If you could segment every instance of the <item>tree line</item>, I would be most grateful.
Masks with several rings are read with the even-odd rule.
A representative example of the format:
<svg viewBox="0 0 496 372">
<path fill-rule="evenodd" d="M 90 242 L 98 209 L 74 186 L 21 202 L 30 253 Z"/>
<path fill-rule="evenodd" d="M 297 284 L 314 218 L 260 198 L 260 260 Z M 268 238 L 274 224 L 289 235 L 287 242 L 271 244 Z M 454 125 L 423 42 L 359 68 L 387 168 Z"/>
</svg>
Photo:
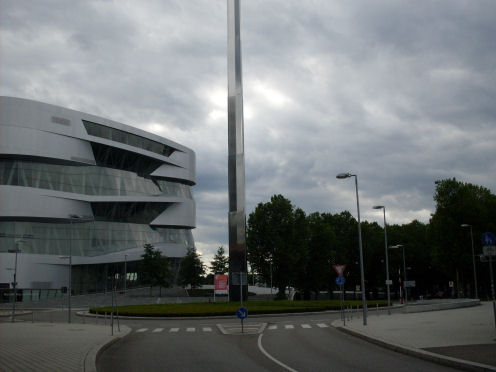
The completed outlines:
<svg viewBox="0 0 496 372">
<path fill-rule="evenodd" d="M 348 211 L 334 214 L 316 212 L 307 214 L 282 195 L 273 195 L 269 202 L 258 204 L 247 220 L 247 258 L 252 272 L 249 282 L 257 278 L 258 283 L 273 284 L 283 297 L 286 287 L 293 287 L 301 293 L 303 298 L 318 298 L 322 290 L 331 293 L 336 289 L 335 280 L 337 275 L 332 266 L 338 264 L 345 264 L 346 290 L 360 289 L 360 278 L 357 221 Z M 484 187 L 458 181 L 454 178 L 436 181 L 434 198 L 436 208 L 427 224 L 416 220 L 406 224 L 387 224 L 388 246 L 399 245 L 404 246 L 407 280 L 415 280 L 415 287 L 411 289 L 411 296 L 471 296 L 474 292 L 472 256 L 470 231 L 466 225 L 472 225 L 475 251 L 479 298 L 490 297 L 489 266 L 478 257 L 482 252 L 481 236 L 486 231 L 496 232 L 496 196 Z M 377 296 L 378 292 L 384 293 L 386 281 L 384 227 L 374 222 L 363 221 L 361 225 L 366 290 L 368 295 Z M 195 288 L 207 283 L 213 285 L 213 273 L 228 273 L 228 258 L 222 245 L 209 265 L 211 273 L 206 275 L 206 268 L 195 248 L 189 248 L 180 265 L 178 284 Z M 150 245 L 145 245 L 145 251 L 138 273 L 141 283 L 152 286 L 167 287 L 173 284 L 172 274 L 167 257 Z M 388 249 L 390 279 L 394 282 L 391 288 L 393 293 L 399 292 L 399 277 L 404 278 L 402 249 Z"/>
<path fill-rule="evenodd" d="M 295 288 L 306 298 L 317 297 L 322 290 L 331 292 L 336 289 L 335 280 L 337 275 L 331 267 L 336 264 L 345 264 L 346 289 L 353 290 L 360 286 L 360 276 L 357 220 L 347 211 L 335 214 L 318 212 L 307 214 L 282 195 L 273 195 L 268 203 L 259 203 L 247 220 L 247 244 L 249 264 L 265 283 L 272 282 L 282 296 L 288 286 Z M 470 230 L 461 226 L 468 223 L 473 229 L 479 292 L 480 297 L 489 295 L 489 269 L 487 263 L 481 263 L 479 257 L 482 250 L 481 235 L 487 231 L 495 231 L 496 213 L 496 197 L 486 188 L 468 183 L 462 183 L 453 178 L 437 181 L 434 198 L 437 208 L 427 224 L 417 220 L 401 225 L 387 225 L 388 245 L 402 245 L 404 249 L 408 280 L 415 280 L 416 286 L 410 290 L 414 296 L 443 295 L 468 296 L 473 294 L 473 269 Z M 383 226 L 365 221 L 361 223 L 366 290 L 368 295 L 384 292 L 386 279 L 385 258 L 386 253 Z M 393 291 L 399 291 L 399 276 L 404 277 L 402 249 L 392 249 L 388 251 L 390 277 L 393 281 Z"/>
</svg>

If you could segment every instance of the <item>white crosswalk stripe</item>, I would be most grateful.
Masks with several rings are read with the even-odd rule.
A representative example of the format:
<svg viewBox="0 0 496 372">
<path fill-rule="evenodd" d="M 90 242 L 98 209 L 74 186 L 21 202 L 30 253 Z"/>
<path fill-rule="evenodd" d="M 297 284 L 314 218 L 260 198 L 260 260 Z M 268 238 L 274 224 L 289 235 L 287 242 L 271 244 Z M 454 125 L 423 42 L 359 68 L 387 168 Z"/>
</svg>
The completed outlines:
<svg viewBox="0 0 496 372">
<path fill-rule="evenodd" d="M 307 324 L 302 324 L 301 327 L 306 329 L 311 328 L 311 325 Z"/>
<path fill-rule="evenodd" d="M 289 329 L 294 329 L 294 325 L 290 324 L 288 324 L 284 326 L 286 327 L 284 328 Z"/>
<path fill-rule="evenodd" d="M 277 325 L 271 325 L 267 327 L 269 328 L 267 329 L 272 330 L 276 330 L 278 328 Z"/>
<path fill-rule="evenodd" d="M 142 333 L 147 331 L 149 329 L 147 328 L 143 328 L 139 329 L 135 332 L 138 333 Z"/>
<path fill-rule="evenodd" d="M 171 333 L 177 333 L 179 330 L 179 328 L 172 328 L 168 331 Z"/>
<path fill-rule="evenodd" d="M 196 330 L 196 328 L 194 327 L 188 327 L 186 330 L 186 332 L 195 332 Z"/>
<path fill-rule="evenodd" d="M 212 332 L 212 328 L 210 327 L 203 327 L 203 331 L 206 332 Z"/>
<path fill-rule="evenodd" d="M 329 326 L 323 323 L 318 323 L 317 326 L 321 328 L 326 328 Z"/>
<path fill-rule="evenodd" d="M 152 331 L 154 333 L 158 333 L 163 331 L 165 329 L 163 328 L 157 328 Z"/>
</svg>

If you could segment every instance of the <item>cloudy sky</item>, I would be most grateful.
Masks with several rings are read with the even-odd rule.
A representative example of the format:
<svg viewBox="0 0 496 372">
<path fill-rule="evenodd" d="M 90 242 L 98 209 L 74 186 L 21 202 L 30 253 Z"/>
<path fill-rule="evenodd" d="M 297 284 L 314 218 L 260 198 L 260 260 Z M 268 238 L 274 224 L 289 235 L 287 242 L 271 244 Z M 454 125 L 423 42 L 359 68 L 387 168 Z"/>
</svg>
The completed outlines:
<svg viewBox="0 0 496 372">
<path fill-rule="evenodd" d="M 426 223 L 434 209 L 434 180 L 452 177 L 481 185 L 496 193 L 496 6 L 495 0 L 433 1 L 242 0 L 242 42 L 244 90 L 247 212 L 279 192 L 304 210 L 337 213 L 348 209 L 356 216 L 353 179 L 336 180 L 337 172 L 358 173 L 362 219 L 381 221 L 381 211 L 372 210 L 373 204 L 386 204 L 388 223 L 407 223 L 416 218 Z M 227 51 L 226 0 L 149 0 L 135 1 L 0 0 L 0 94 L 38 100 L 113 119 L 163 136 L 192 148 L 197 153 L 197 185 L 193 188 L 197 205 L 197 226 L 193 233 L 199 250 L 208 262 L 219 245 L 227 246 Z"/>
</svg>

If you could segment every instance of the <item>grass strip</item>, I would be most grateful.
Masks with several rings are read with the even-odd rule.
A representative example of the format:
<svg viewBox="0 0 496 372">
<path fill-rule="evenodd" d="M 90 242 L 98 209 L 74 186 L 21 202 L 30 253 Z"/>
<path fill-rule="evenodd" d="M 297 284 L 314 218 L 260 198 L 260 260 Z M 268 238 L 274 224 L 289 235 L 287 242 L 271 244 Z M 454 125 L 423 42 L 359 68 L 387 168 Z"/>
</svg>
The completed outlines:
<svg viewBox="0 0 496 372">
<path fill-rule="evenodd" d="M 187 303 L 165 304 L 137 305 L 118 306 L 119 315 L 126 316 L 155 317 L 173 317 L 206 316 L 233 315 L 240 306 L 239 302 L 204 302 L 202 303 Z M 244 307 L 247 308 L 249 314 L 269 314 L 286 313 L 309 312 L 316 312 L 328 310 L 339 310 L 341 305 L 339 300 L 325 300 L 321 301 L 249 301 L 244 303 Z M 111 307 L 101 307 L 99 308 L 91 308 L 89 313 L 100 314 L 109 313 L 112 311 Z M 384 306 L 388 305 L 386 301 L 368 301 L 368 307 Z M 361 306 L 361 301 L 358 300 L 354 301 L 345 301 L 345 307 L 351 307 L 355 308 Z"/>
</svg>

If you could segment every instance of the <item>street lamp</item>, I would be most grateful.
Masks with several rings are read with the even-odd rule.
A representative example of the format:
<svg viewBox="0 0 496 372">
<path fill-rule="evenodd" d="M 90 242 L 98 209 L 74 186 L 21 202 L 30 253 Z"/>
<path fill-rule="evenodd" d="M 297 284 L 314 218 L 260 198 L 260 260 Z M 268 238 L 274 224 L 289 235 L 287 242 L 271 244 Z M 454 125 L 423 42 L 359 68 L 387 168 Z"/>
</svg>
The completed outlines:
<svg viewBox="0 0 496 372">
<path fill-rule="evenodd" d="M 124 294 L 126 294 L 127 286 L 127 254 L 124 255 L 125 260 L 124 271 Z"/>
<path fill-rule="evenodd" d="M 273 291 L 273 277 L 272 270 L 273 260 L 273 256 L 271 252 L 269 256 L 270 272 L 270 292 L 272 297 Z"/>
<path fill-rule="evenodd" d="M 349 173 L 340 173 L 335 177 L 338 179 L 345 179 L 351 177 L 355 177 L 355 183 L 357 206 L 358 228 L 359 247 L 360 259 L 361 282 L 362 296 L 363 318 L 363 324 L 367 326 L 367 311 L 365 291 L 364 269 L 363 260 L 362 239 L 361 235 L 360 214 L 359 201 L 357 176 Z"/>
<path fill-rule="evenodd" d="M 15 253 L 15 257 L 14 276 L 13 286 L 14 296 L 14 300 L 12 310 L 11 321 L 14 322 L 15 320 L 16 303 L 17 299 L 17 288 L 16 290 L 17 284 L 17 254 L 21 252 L 18 246 L 19 243 L 23 243 L 26 241 L 22 240 L 17 240 L 19 241 L 15 241 L 15 249 L 8 249 L 8 253 Z"/>
<path fill-rule="evenodd" d="M 388 314 L 391 315 L 390 294 L 390 285 L 389 272 L 388 257 L 387 232 L 386 223 L 385 206 L 377 205 L 378 206 L 373 206 L 373 209 L 383 209 L 384 223 L 384 235 L 385 243 L 386 271 L 386 284 L 387 290 L 388 310 Z"/>
<path fill-rule="evenodd" d="M 88 221 L 92 221 L 94 219 L 85 217 L 75 214 L 69 214 L 70 224 L 70 237 L 69 252 L 69 256 L 61 256 L 58 258 L 65 259 L 69 258 L 69 269 L 68 300 L 68 323 L 71 323 L 71 306 L 72 284 L 72 255 L 73 233 L 73 222 L 78 220 L 82 222 Z"/>
<path fill-rule="evenodd" d="M 468 224 L 463 224 L 460 226 L 465 228 L 468 227 L 470 228 L 471 241 L 472 247 L 472 252 L 473 270 L 474 278 L 475 292 L 475 296 L 476 300 L 478 297 L 477 280 L 476 269 L 475 260 L 474 247 L 473 234 L 472 225 Z"/>
<path fill-rule="evenodd" d="M 404 284 L 405 300 L 405 306 L 407 303 L 407 289 L 406 285 L 407 279 L 406 267 L 405 260 L 405 252 L 404 245 L 400 244 L 392 246 L 389 246 L 389 249 L 393 249 L 402 248 L 403 258 L 404 277 L 404 281 L 403 286 Z"/>
</svg>

